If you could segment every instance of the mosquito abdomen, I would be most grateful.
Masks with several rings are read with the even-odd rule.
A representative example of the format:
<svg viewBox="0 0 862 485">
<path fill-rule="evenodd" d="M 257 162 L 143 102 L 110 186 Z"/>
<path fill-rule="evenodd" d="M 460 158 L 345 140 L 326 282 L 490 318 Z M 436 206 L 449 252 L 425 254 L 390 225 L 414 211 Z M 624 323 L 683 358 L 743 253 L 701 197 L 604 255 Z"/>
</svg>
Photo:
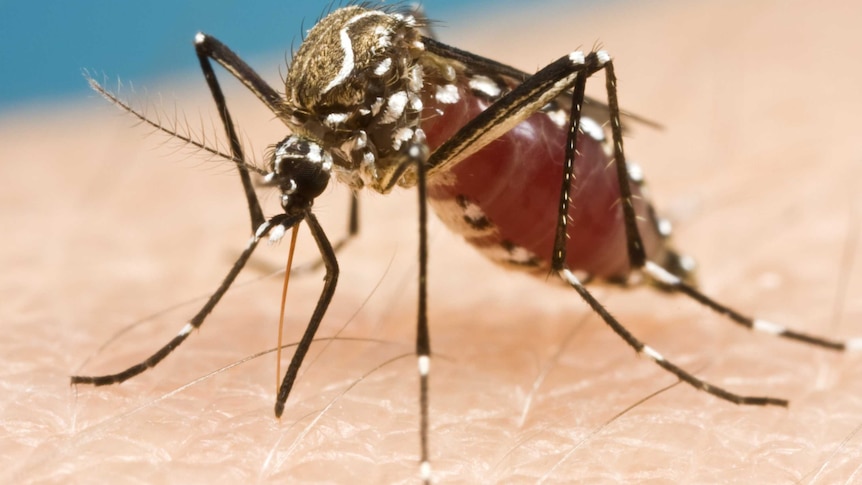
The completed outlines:
<svg viewBox="0 0 862 485">
<path fill-rule="evenodd" d="M 544 275 L 549 271 L 560 194 L 568 118 L 568 96 L 561 96 L 558 102 L 535 114 L 481 150 L 442 172 L 433 174 L 428 185 L 429 201 L 443 221 L 489 258 L 502 265 Z M 630 272 L 618 181 L 609 156 L 603 128 L 587 117 L 581 119 L 581 128 L 585 135 L 578 138 L 569 214 L 567 263 L 570 268 L 595 278 L 616 281 L 625 280 Z M 509 89 L 504 83 L 483 77 L 474 80 L 463 74 L 455 84 L 425 98 L 426 110 L 422 126 L 432 150 L 437 147 Z M 665 259 L 666 239 L 641 188 L 640 177 L 635 174 L 631 183 L 641 233 L 649 259 Z"/>
</svg>

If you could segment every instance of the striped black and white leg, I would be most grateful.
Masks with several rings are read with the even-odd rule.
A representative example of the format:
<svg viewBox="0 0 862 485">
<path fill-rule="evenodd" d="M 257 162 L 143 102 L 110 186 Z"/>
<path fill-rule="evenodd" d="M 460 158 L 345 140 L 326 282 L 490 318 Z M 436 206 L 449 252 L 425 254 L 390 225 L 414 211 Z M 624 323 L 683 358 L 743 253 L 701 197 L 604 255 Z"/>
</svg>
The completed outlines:
<svg viewBox="0 0 862 485">
<path fill-rule="evenodd" d="M 668 360 L 656 350 L 640 341 L 599 303 L 570 269 L 565 266 L 568 223 L 569 197 L 576 153 L 577 139 L 580 129 L 580 121 L 587 75 L 583 75 L 575 82 L 565 156 L 559 214 L 552 260 L 552 269 L 557 272 L 602 319 L 616 333 L 630 346 L 641 355 L 648 357 L 661 367 L 692 386 L 720 398 L 737 404 L 785 406 L 789 403 L 784 399 L 762 396 L 746 396 L 733 393 L 704 381 Z M 628 256 L 632 268 L 637 269 L 644 267 L 647 263 L 643 242 L 639 233 L 631 188 L 629 184 L 629 171 L 625 163 L 615 75 L 610 55 L 603 51 L 598 51 L 586 57 L 597 59 L 605 73 L 615 166 L 620 184 L 621 204 L 626 228 Z M 572 59 L 577 59 L 578 55 L 572 55 Z"/>
</svg>

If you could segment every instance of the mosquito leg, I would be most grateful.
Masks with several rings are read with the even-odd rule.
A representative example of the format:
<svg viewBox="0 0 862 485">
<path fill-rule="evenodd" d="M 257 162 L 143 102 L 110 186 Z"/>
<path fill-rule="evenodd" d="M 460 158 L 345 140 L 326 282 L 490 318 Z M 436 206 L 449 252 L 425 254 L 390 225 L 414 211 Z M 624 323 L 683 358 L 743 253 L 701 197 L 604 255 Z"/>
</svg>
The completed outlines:
<svg viewBox="0 0 862 485">
<path fill-rule="evenodd" d="M 358 192 L 352 190 L 351 197 L 351 201 L 349 211 L 348 234 L 343 240 L 338 242 L 334 247 L 336 251 L 348 241 L 358 235 L 359 229 L 359 197 Z"/>
<path fill-rule="evenodd" d="M 605 66 L 606 86 L 608 97 L 608 107 L 610 118 L 615 165 L 620 189 L 620 194 L 627 239 L 627 246 L 629 263 L 632 268 L 642 268 L 646 262 L 646 255 L 642 239 L 637 225 L 637 221 L 629 178 L 629 173 L 623 147 L 622 134 L 622 129 L 620 121 L 615 72 L 612 60 L 605 53 L 606 59 Z"/>
<path fill-rule="evenodd" d="M 580 128 L 581 112 L 587 76 L 579 76 L 574 87 L 569 128 L 565 150 L 565 158 L 563 170 L 563 177 L 560 195 L 560 203 L 555 234 L 551 268 L 557 272 L 565 266 L 568 235 L 568 226 L 571 184 L 574 173 L 574 164 L 576 156 L 576 149 L 577 133 Z"/>
<path fill-rule="evenodd" d="M 359 234 L 359 225 L 358 192 L 352 191 L 349 210 L 348 229 L 347 234 L 341 238 L 332 245 L 333 251 L 337 254 L 351 241 Z M 321 259 L 313 262 L 301 265 L 296 267 L 291 270 L 291 275 L 300 275 L 315 271 L 325 264 L 325 260 Z"/>
<path fill-rule="evenodd" d="M 228 137 L 231 151 L 241 178 L 248 204 L 253 234 L 248 243 L 220 285 L 200 310 L 180 331 L 170 342 L 144 361 L 116 374 L 100 376 L 73 376 L 70 381 L 74 384 L 92 384 L 98 386 L 119 383 L 139 374 L 159 363 L 187 338 L 191 331 L 199 327 L 223 296 L 247 262 L 257 246 L 261 237 L 268 233 L 273 227 L 283 224 L 288 219 L 282 213 L 269 221 L 265 220 L 258 200 L 253 188 L 236 131 L 229 113 L 225 99 L 209 60 L 212 57 L 263 99 L 271 99 L 272 95 L 278 96 L 258 75 L 226 47 L 215 39 L 199 33 L 195 40 L 196 50 L 204 76 L 209 86 Z M 293 225 L 299 221 L 292 221 Z"/>
<path fill-rule="evenodd" d="M 564 170 L 552 261 L 552 269 L 557 272 L 602 319 L 616 333 L 630 346 L 641 355 L 645 355 L 661 367 L 696 388 L 707 392 L 717 397 L 738 404 L 787 406 L 786 400 L 769 397 L 745 396 L 735 394 L 701 380 L 685 370 L 664 358 L 659 352 L 637 339 L 592 296 L 579 280 L 566 266 L 567 231 L 570 187 L 573 174 L 582 105 L 584 101 L 584 91 L 587 76 L 582 76 L 575 82 L 565 154 Z M 610 57 L 602 50 L 596 53 L 606 73 L 608 90 L 608 104 L 611 111 L 611 122 L 614 139 L 614 151 L 618 176 L 621 181 L 621 195 L 627 235 L 629 260 L 634 268 L 645 265 L 646 257 L 640 235 L 637 229 L 635 213 L 621 139 L 622 132 L 619 122 L 619 113 L 615 86 L 616 82 Z"/>
<path fill-rule="evenodd" d="M 304 213 L 304 219 L 308 225 L 314 239 L 317 244 L 326 272 L 323 289 L 311 318 L 291 360 L 279 390 L 275 406 L 275 417 L 280 417 L 284 411 L 284 406 L 297 376 L 300 367 L 331 301 L 336 288 L 339 272 L 338 265 L 334 250 L 317 219 L 309 210 Z"/>
<path fill-rule="evenodd" d="M 643 343 L 635 337 L 604 308 L 581 283 L 573 273 L 564 268 L 558 273 L 604 321 L 630 346 L 640 354 L 648 357 L 661 367 L 685 382 L 698 389 L 725 400 L 736 404 L 751 405 L 773 405 L 787 407 L 788 400 L 764 396 L 746 396 L 735 394 L 700 379 L 665 358 L 653 348 Z"/>
<path fill-rule="evenodd" d="M 853 339 L 846 341 L 838 341 L 795 331 L 778 324 L 744 315 L 729 307 L 717 302 L 657 263 L 646 259 L 639 230 L 637 226 L 623 145 L 616 85 L 613 63 L 609 60 L 606 64 L 605 71 L 614 153 L 623 207 L 630 265 L 634 269 L 641 269 L 653 279 L 662 284 L 663 288 L 682 293 L 733 321 L 749 329 L 829 349 L 841 351 L 848 350 L 862 350 L 862 339 Z"/>
<path fill-rule="evenodd" d="M 195 37 L 195 46 L 199 59 L 205 59 L 210 58 L 214 60 L 230 73 L 264 103 L 276 116 L 285 112 L 284 101 L 277 91 L 270 86 L 246 63 L 225 45 L 215 38 L 200 32 Z"/>
<path fill-rule="evenodd" d="M 268 87 L 257 74 L 224 45 L 214 38 L 198 33 L 195 38 L 195 47 L 201 68 L 216 105 L 217 110 L 224 126 L 232 154 L 236 159 L 244 160 L 243 151 L 223 94 L 209 59 L 212 58 L 221 64 L 247 86 L 255 86 L 259 84 Z M 238 163 L 237 167 L 249 208 L 251 226 L 253 231 L 265 220 L 247 169 Z"/>
<path fill-rule="evenodd" d="M 601 305 L 565 265 L 566 243 L 570 186 L 575 160 L 580 112 L 584 102 L 584 84 L 589 76 L 612 65 L 606 52 L 601 51 L 585 54 L 574 52 L 547 65 L 474 118 L 433 152 L 427 161 L 428 171 L 444 170 L 474 153 L 534 113 L 551 100 L 565 91 L 574 88 L 575 94 L 572 104 L 566 154 L 565 173 L 561 191 L 554 249 L 552 255 L 552 269 L 584 299 L 609 327 L 636 351 L 649 357 L 660 366 L 692 386 L 734 403 L 762 405 L 786 405 L 787 401 L 775 398 L 737 395 L 704 382 L 661 356 L 657 351 L 639 341 Z M 613 109 L 616 104 L 616 82 L 611 71 L 612 95 L 608 96 L 608 104 L 614 111 L 610 114 L 617 119 L 614 140 L 617 161 L 624 161 L 621 130 L 619 124 L 619 108 Z M 631 261 L 646 261 L 635 221 L 633 206 L 626 209 L 624 200 L 623 208 L 630 216 L 626 224 L 637 236 L 637 240 L 628 242 Z M 617 172 L 623 180 L 628 180 L 625 166 L 617 166 Z M 631 199 L 630 188 L 622 196 Z M 434 49 L 446 49 L 436 44 Z"/>
<path fill-rule="evenodd" d="M 97 376 L 71 376 L 71 384 L 91 384 L 98 386 L 120 383 L 145 371 L 157 365 L 185 340 L 193 330 L 199 328 L 209 314 L 227 291 L 254 251 L 260 240 L 274 227 L 284 222 L 285 218 L 283 213 L 268 221 L 263 223 L 249 240 L 247 245 L 221 283 L 204 305 L 179 332 L 173 339 L 145 360 L 118 373 L 109 375 Z"/>
<path fill-rule="evenodd" d="M 490 106 L 462 127 L 458 132 L 443 143 L 431 154 L 426 164 L 429 173 L 444 171 L 473 154 L 535 113 L 559 95 L 572 88 L 579 76 L 588 77 L 602 68 L 602 63 L 595 52 L 585 56 L 580 52 L 574 52 L 569 55 L 558 59 L 542 69 L 496 101 Z M 441 48 L 437 42 L 436 48 Z"/>
<path fill-rule="evenodd" d="M 284 112 L 283 98 L 245 62 L 224 44 L 214 37 L 199 32 L 195 38 L 195 48 L 205 77 L 211 91 L 228 136 L 232 153 L 235 158 L 243 159 L 241 146 L 222 92 L 209 60 L 213 59 L 249 89 L 253 93 L 276 115 Z M 240 165 L 239 171 L 248 202 L 253 228 L 258 226 L 255 221 L 263 221 L 263 216 L 247 170 Z M 351 199 L 348 234 L 332 246 L 336 253 L 358 234 L 358 195 L 354 192 Z M 316 270 L 326 262 L 320 260 L 309 265 L 296 268 L 297 274 Z"/>
<path fill-rule="evenodd" d="M 842 341 L 829 339 L 792 330 L 782 325 L 768 321 L 744 315 L 729 307 L 717 302 L 652 261 L 647 261 L 643 269 L 649 276 L 660 282 L 672 291 L 677 291 L 684 294 L 724 316 L 734 322 L 752 330 L 829 349 L 840 351 L 857 351 L 862 350 L 862 338 L 855 338 Z"/>
<path fill-rule="evenodd" d="M 586 78 L 604 68 L 607 72 L 608 100 L 612 126 L 615 157 L 618 177 L 621 181 L 621 195 L 626 227 L 629 259 L 633 267 L 639 268 L 647 264 L 642 240 L 637 229 L 636 218 L 624 155 L 619 110 L 616 94 L 616 82 L 611 61 L 606 53 L 599 51 L 584 56 L 579 53 L 573 53 L 545 67 L 499 100 L 469 123 L 434 152 L 428 161 L 429 171 L 454 165 L 508 130 L 565 90 L 574 88 L 573 98 L 560 200 L 560 206 L 552 258 L 552 267 L 624 341 L 639 353 L 646 355 L 663 368 L 694 387 L 734 403 L 756 405 L 786 405 L 788 401 L 769 397 L 741 396 L 704 382 L 666 359 L 655 350 L 639 341 L 599 303 L 565 265 L 565 258 L 569 200 L 569 195 Z"/>
<path fill-rule="evenodd" d="M 787 405 L 786 401 L 780 399 L 737 395 L 702 381 L 664 358 L 658 352 L 639 341 L 600 304 L 565 265 L 569 196 L 578 133 L 586 79 L 596 72 L 610 69 L 608 84 L 609 96 L 608 104 L 613 118 L 615 158 L 618 162 L 617 171 L 620 178 L 626 181 L 625 188 L 621 190 L 626 221 L 629 257 L 635 267 L 644 266 L 646 259 L 640 235 L 637 231 L 636 220 L 624 157 L 613 69 L 609 56 L 603 50 L 584 55 L 579 52 L 574 52 L 551 63 L 498 100 L 468 123 L 432 153 L 427 163 L 428 171 L 444 170 L 471 155 L 534 113 L 561 93 L 574 88 L 574 98 L 572 104 L 560 201 L 552 260 L 552 270 L 558 273 L 622 339 L 638 352 L 647 355 L 660 366 L 692 386 L 734 403 L 762 405 Z M 432 47 L 443 51 L 449 48 L 438 43 Z"/>
<path fill-rule="evenodd" d="M 637 221 L 627 167 L 625 162 L 617 96 L 616 95 L 616 80 L 612 62 L 604 50 L 597 53 L 601 59 L 605 71 L 608 96 L 608 107 L 613 137 L 614 163 L 619 181 L 621 204 L 623 211 L 629 263 L 634 268 L 641 268 L 647 261 L 641 236 L 637 226 Z M 559 271 L 565 267 L 567 239 L 567 229 L 570 199 L 569 198 L 576 154 L 576 141 L 580 127 L 581 111 L 583 106 L 586 76 L 582 76 L 575 83 L 569 129 L 565 153 L 564 172 L 561 190 L 559 215 L 556 229 L 552 265 L 553 270 Z"/>
<path fill-rule="evenodd" d="M 416 338 L 416 353 L 420 384 L 420 474 L 424 483 L 431 484 L 431 469 L 429 447 L 429 379 L 431 359 L 430 333 L 428 325 L 427 310 L 427 289 L 428 247 L 427 222 L 428 218 L 427 207 L 427 174 L 431 158 L 427 156 L 427 151 L 416 144 L 407 146 L 403 149 L 408 159 L 401 164 L 392 180 L 393 185 L 409 168 L 416 167 L 416 182 L 419 206 L 418 212 L 419 228 L 419 246 L 418 251 L 419 265 L 417 331 Z"/>
<path fill-rule="evenodd" d="M 428 265 L 427 202 L 427 169 L 425 165 L 419 158 L 414 156 L 417 175 L 419 228 L 419 255 L 418 310 L 416 351 L 420 383 L 420 471 L 423 481 L 428 485 L 431 480 L 431 472 L 428 435 L 429 431 L 429 406 L 428 385 L 431 357 L 430 334 L 427 316 L 427 269 Z"/>
<path fill-rule="evenodd" d="M 498 73 L 521 81 L 525 81 L 534 75 L 505 64 L 437 41 L 433 36 L 423 37 L 423 42 L 428 51 L 441 55 L 447 58 L 457 60 L 466 65 L 473 66 L 479 70 Z M 590 118 L 602 125 L 608 121 L 608 106 L 602 101 L 585 96 L 582 108 L 582 115 Z M 635 122 L 656 129 L 662 129 L 661 124 L 647 118 L 620 110 L 621 116 L 628 122 Z"/>
</svg>

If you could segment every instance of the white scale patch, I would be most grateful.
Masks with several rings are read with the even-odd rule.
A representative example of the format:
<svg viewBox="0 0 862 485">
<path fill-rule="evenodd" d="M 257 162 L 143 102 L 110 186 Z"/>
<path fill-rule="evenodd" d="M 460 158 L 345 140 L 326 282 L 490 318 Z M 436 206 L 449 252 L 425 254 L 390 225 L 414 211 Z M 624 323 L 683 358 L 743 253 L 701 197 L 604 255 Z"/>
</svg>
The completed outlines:
<svg viewBox="0 0 862 485">
<path fill-rule="evenodd" d="M 343 54 L 343 58 L 342 65 L 335 77 L 327 84 L 322 91 L 324 94 L 340 84 L 351 74 L 354 68 L 354 53 L 351 40 L 347 31 L 348 27 L 346 26 L 339 31 L 340 42 Z"/>
<path fill-rule="evenodd" d="M 194 326 L 190 323 L 186 323 L 184 327 L 182 328 L 178 334 L 178 336 L 185 336 L 189 334 L 194 330 Z"/>
<path fill-rule="evenodd" d="M 580 127 L 581 131 L 589 136 L 594 139 L 601 142 L 605 140 L 605 133 L 601 126 L 596 122 L 592 119 L 588 117 L 582 117 L 580 121 Z"/>
<path fill-rule="evenodd" d="M 460 94 L 456 85 L 450 84 L 445 85 L 438 85 L 436 88 L 435 98 L 439 103 L 446 104 L 453 104 L 457 103 L 460 99 Z"/>
<path fill-rule="evenodd" d="M 592 279 L 592 275 L 585 271 L 581 270 L 577 270 L 573 271 L 568 269 L 569 268 L 565 268 L 558 273 L 564 281 L 569 284 L 575 286 L 582 286 L 588 282 Z"/>
<path fill-rule="evenodd" d="M 644 176 L 642 168 L 637 163 L 626 160 L 626 165 L 629 177 L 630 180 L 636 183 L 642 183 L 644 180 Z"/>
<path fill-rule="evenodd" d="M 561 128 L 565 128 L 568 121 L 568 117 L 567 113 L 563 110 L 557 109 L 545 113 L 552 122 Z"/>
<path fill-rule="evenodd" d="M 272 229 L 269 235 L 269 244 L 274 244 L 280 241 L 284 237 L 286 230 L 283 225 L 278 225 Z"/>
<path fill-rule="evenodd" d="M 846 341 L 845 345 L 845 349 L 849 351 L 858 351 L 862 350 L 862 338 L 853 338 Z"/>
<path fill-rule="evenodd" d="M 681 254 L 683 255 L 679 255 L 678 262 L 682 269 L 689 273 L 693 273 L 697 267 L 697 263 L 694 258 L 685 254 Z"/>
<path fill-rule="evenodd" d="M 375 68 L 373 72 L 377 77 L 381 76 L 389 71 L 391 67 L 392 63 L 391 58 L 386 58 L 378 64 Z"/>
<path fill-rule="evenodd" d="M 338 73 L 322 90 L 323 95 L 340 84 L 351 75 L 354 69 L 355 55 L 348 30 L 352 24 L 364 18 L 375 15 L 387 15 L 383 12 L 379 11 L 366 11 L 351 18 L 339 32 L 339 38 L 343 56 L 343 61 Z"/>
<path fill-rule="evenodd" d="M 408 152 L 409 156 L 415 159 L 419 158 L 421 154 L 421 151 L 419 147 L 415 144 L 413 144 L 410 148 Z M 420 130 L 417 130 L 417 134 L 418 132 Z"/>
<path fill-rule="evenodd" d="M 331 113 L 326 116 L 323 123 L 332 128 L 342 123 L 348 119 L 348 115 L 345 113 Z"/>
<path fill-rule="evenodd" d="M 651 347 L 647 345 L 644 345 L 641 351 L 644 354 L 648 356 L 656 362 L 660 362 L 665 360 L 661 354 Z"/>
<path fill-rule="evenodd" d="M 250 247 L 270 228 L 270 223 L 267 221 L 260 225 L 255 232 L 255 235 L 252 237 L 246 247 Z"/>
<path fill-rule="evenodd" d="M 415 17 L 412 15 L 405 15 L 398 13 L 393 13 L 391 16 L 403 22 L 410 27 L 414 27 L 417 25 Z"/>
<path fill-rule="evenodd" d="M 494 235 L 498 230 L 486 217 L 483 210 L 475 203 L 468 201 L 460 202 L 454 198 L 446 198 L 444 199 L 429 199 L 438 217 L 451 231 L 468 239 L 485 237 Z M 491 248 L 479 247 L 480 251 L 486 251 Z M 494 245 L 495 250 L 502 251 L 501 247 Z M 487 223 L 476 224 L 483 220 Z M 491 257 L 495 261 L 501 258 Z M 507 252 L 504 260 L 509 258 Z"/>
<path fill-rule="evenodd" d="M 786 327 L 775 323 L 764 320 L 758 319 L 754 319 L 752 327 L 754 330 L 774 335 L 778 335 L 786 332 Z"/>
<path fill-rule="evenodd" d="M 598 59 L 601 64 L 605 64 L 608 62 L 610 62 L 611 58 L 607 51 L 601 50 L 600 50 L 596 52 L 596 54 Z"/>
<path fill-rule="evenodd" d="M 309 160 L 313 162 L 320 163 L 322 159 L 322 150 L 320 146 L 316 144 L 311 145 L 307 156 Z"/>
<path fill-rule="evenodd" d="M 426 355 L 422 355 L 418 357 L 418 369 L 421 376 L 428 376 L 430 371 L 430 357 Z"/>
<path fill-rule="evenodd" d="M 672 233 L 672 225 L 670 221 L 666 219 L 662 218 L 658 218 L 656 222 L 658 232 L 665 238 L 669 237 Z"/>
<path fill-rule="evenodd" d="M 400 149 L 402 144 L 412 139 L 414 135 L 414 130 L 409 127 L 402 127 L 395 130 L 393 134 L 392 147 L 396 151 Z"/>
<path fill-rule="evenodd" d="M 331 155 L 328 152 L 323 154 L 321 168 L 325 171 L 330 172 L 332 168 L 333 162 Z"/>
<path fill-rule="evenodd" d="M 483 247 L 479 248 L 483 253 L 487 257 L 493 261 L 507 266 L 511 268 L 518 268 L 531 269 L 536 267 L 538 260 L 535 254 L 525 248 L 518 246 L 514 246 L 506 247 L 502 245 L 492 245 L 494 246 Z"/>
<path fill-rule="evenodd" d="M 421 112 L 423 108 L 423 104 L 421 98 L 417 95 L 412 92 L 408 94 L 409 101 L 409 105 L 411 109 L 417 112 Z"/>
<path fill-rule="evenodd" d="M 573 286 L 582 287 L 581 279 L 577 276 L 570 270 L 565 268 L 558 272 L 560 276 L 564 281 Z"/>
<path fill-rule="evenodd" d="M 659 265 L 651 261 L 647 261 L 643 269 L 653 278 L 660 282 L 671 286 L 675 286 L 681 283 L 680 279 Z"/>
<path fill-rule="evenodd" d="M 477 223 L 483 220 L 487 220 L 486 216 L 484 212 L 479 205 L 472 202 L 467 201 L 463 209 L 464 213 L 464 217 L 473 222 Z"/>
<path fill-rule="evenodd" d="M 510 249 L 510 261 L 520 264 L 528 264 L 535 259 L 535 254 L 526 249 L 522 247 L 517 246 Z"/>
<path fill-rule="evenodd" d="M 469 81 L 469 87 L 486 95 L 491 98 L 499 97 L 502 91 L 499 85 L 487 76 L 479 75 L 474 75 Z"/>
<path fill-rule="evenodd" d="M 404 91 L 400 91 L 391 95 L 388 99 L 385 111 L 379 122 L 381 124 L 385 124 L 392 123 L 398 120 L 403 114 L 407 105 L 408 99 L 408 94 Z"/>
<path fill-rule="evenodd" d="M 381 26 L 376 26 L 374 31 L 377 38 L 377 44 L 379 48 L 384 49 L 391 45 L 391 36 L 389 31 L 385 27 Z"/>
<path fill-rule="evenodd" d="M 421 91 L 423 87 L 424 73 L 422 66 L 419 63 L 411 68 L 408 77 L 409 82 L 408 86 L 409 90 L 413 92 L 417 92 Z"/>
<path fill-rule="evenodd" d="M 605 131 L 598 123 L 591 118 L 582 115 L 579 126 L 581 132 L 600 142 L 604 142 L 606 139 Z M 569 113 L 562 109 L 544 111 L 547 117 L 560 128 L 567 128 L 569 121 Z"/>
<path fill-rule="evenodd" d="M 445 79 L 451 83 L 451 82 L 455 81 L 457 75 L 455 70 L 453 66 L 449 64 L 446 64 L 443 70 L 442 74 L 444 79 Z"/>
</svg>

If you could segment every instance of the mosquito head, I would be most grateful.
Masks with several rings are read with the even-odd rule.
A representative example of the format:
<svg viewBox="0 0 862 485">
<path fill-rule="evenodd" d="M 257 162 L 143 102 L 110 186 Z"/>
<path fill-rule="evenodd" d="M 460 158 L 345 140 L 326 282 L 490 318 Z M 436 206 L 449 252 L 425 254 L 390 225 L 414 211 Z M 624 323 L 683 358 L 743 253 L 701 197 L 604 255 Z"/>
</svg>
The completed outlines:
<svg viewBox="0 0 862 485">
<path fill-rule="evenodd" d="M 278 186 L 282 193 L 281 204 L 286 213 L 290 215 L 304 211 L 312 205 L 315 198 L 321 194 L 330 180 L 332 164 L 332 157 L 317 143 L 299 135 L 290 135 L 276 145 L 270 163 L 270 172 L 266 177 L 266 181 Z"/>
<path fill-rule="evenodd" d="M 336 174 L 342 181 L 356 188 L 366 186 L 385 193 L 393 184 L 391 179 L 403 175 L 396 170 L 412 152 L 422 151 L 425 140 L 419 125 L 422 109 L 423 69 L 420 58 L 424 52 L 420 27 L 412 15 L 369 9 L 359 6 L 350 6 L 335 11 L 323 19 L 311 30 L 295 55 L 286 77 L 286 100 L 291 116 L 286 120 L 295 133 L 301 133 L 321 141 L 332 153 Z M 410 184 L 406 178 L 401 184 Z"/>
</svg>

